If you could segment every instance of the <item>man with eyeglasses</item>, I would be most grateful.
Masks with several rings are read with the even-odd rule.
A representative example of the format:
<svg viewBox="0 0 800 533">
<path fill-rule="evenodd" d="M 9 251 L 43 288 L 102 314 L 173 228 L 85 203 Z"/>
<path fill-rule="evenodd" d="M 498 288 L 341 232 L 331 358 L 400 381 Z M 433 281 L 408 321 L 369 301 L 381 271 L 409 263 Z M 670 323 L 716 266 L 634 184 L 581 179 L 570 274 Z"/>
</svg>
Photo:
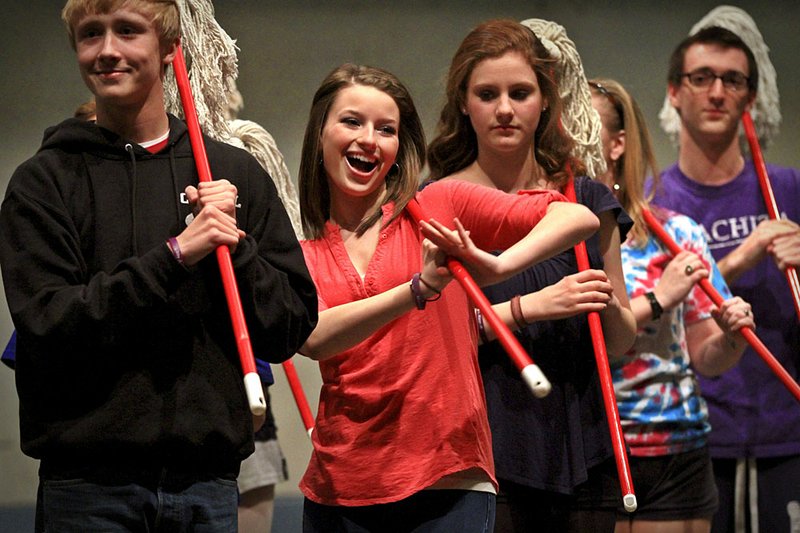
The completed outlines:
<svg viewBox="0 0 800 533">
<path fill-rule="evenodd" d="M 752 303 L 759 336 L 796 381 L 800 370 L 800 327 L 783 269 L 800 264 L 800 171 L 768 165 L 768 170 L 783 220 L 769 221 L 752 161 L 745 157 L 740 146 L 739 127 L 743 113 L 753 105 L 758 89 L 759 73 L 753 53 L 740 37 L 725 28 L 710 26 L 698 31 L 680 43 L 670 59 L 667 98 L 680 117 L 678 162 L 664 171 L 653 202 L 695 218 L 706 230 L 712 253 L 733 293 Z M 712 430 L 709 441 L 720 504 L 711 531 L 795 531 L 800 525 L 797 515 L 800 499 L 800 405 L 756 354 L 749 348 L 738 366 L 716 378 L 699 378 L 702 392 L 708 403 Z"/>
</svg>

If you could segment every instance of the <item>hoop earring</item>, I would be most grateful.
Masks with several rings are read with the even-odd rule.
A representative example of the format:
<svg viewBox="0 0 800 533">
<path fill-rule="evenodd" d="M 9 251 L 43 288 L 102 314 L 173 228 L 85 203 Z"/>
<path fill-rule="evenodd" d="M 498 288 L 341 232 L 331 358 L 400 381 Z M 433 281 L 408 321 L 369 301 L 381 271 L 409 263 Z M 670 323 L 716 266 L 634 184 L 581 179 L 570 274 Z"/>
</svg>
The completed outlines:
<svg viewBox="0 0 800 533">
<path fill-rule="evenodd" d="M 401 169 L 398 163 L 396 162 L 395 162 L 390 169 L 388 176 L 392 176 L 393 177 L 399 175 Z"/>
</svg>

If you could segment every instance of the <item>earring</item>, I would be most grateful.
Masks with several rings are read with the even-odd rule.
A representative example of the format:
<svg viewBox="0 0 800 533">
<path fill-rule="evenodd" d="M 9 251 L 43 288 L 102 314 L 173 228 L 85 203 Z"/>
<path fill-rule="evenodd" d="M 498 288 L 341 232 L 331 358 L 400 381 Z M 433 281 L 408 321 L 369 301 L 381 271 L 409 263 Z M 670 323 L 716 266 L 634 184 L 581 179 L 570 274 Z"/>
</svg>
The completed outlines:
<svg viewBox="0 0 800 533">
<path fill-rule="evenodd" d="M 388 175 L 393 176 L 397 176 L 400 172 L 400 168 L 399 163 L 395 162 L 390 169 Z"/>
</svg>

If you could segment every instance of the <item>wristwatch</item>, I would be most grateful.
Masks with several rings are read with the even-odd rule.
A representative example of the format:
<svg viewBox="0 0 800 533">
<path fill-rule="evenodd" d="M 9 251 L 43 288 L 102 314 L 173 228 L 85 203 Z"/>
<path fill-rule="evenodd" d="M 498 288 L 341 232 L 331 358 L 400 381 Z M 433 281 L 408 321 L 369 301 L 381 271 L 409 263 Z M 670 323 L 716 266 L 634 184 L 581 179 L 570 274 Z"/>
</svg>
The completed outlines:
<svg viewBox="0 0 800 533">
<path fill-rule="evenodd" d="M 645 293 L 651 308 L 652 314 L 652 320 L 658 320 L 662 315 L 664 310 L 658 301 L 655 295 L 651 290 Z"/>
</svg>

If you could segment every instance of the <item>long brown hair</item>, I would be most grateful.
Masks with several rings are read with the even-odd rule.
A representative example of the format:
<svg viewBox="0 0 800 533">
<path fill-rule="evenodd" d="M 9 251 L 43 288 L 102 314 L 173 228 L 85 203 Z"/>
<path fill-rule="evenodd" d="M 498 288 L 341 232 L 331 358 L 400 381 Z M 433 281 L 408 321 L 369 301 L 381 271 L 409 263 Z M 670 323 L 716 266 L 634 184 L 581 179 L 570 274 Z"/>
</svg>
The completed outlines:
<svg viewBox="0 0 800 533">
<path fill-rule="evenodd" d="M 565 166 L 569 161 L 573 172 L 580 173 L 586 172 L 583 163 L 569 156 L 575 142 L 560 126 L 562 105 L 553 71 L 555 63 L 550 57 L 539 38 L 527 27 L 515 21 L 506 19 L 498 19 L 485 22 L 476 27 L 466 36 L 453 57 L 447 78 L 446 91 L 446 101 L 441 111 L 436 136 L 428 147 L 428 161 L 431 179 L 437 180 L 465 168 L 477 159 L 478 149 L 476 134 L 468 117 L 462 111 L 466 103 L 466 92 L 470 77 L 477 64 L 486 59 L 497 58 L 509 52 L 519 52 L 525 57 L 536 75 L 547 109 L 543 110 L 534 138 L 536 160 L 545 170 L 551 181 L 563 181 L 566 177 Z"/>
<path fill-rule="evenodd" d="M 628 238 L 634 245 L 645 245 L 648 232 L 642 213 L 643 209 L 648 209 L 658 182 L 658 170 L 651 139 L 644 117 L 637 103 L 620 83 L 610 79 L 599 78 L 588 81 L 593 94 L 603 95 L 601 118 L 604 126 L 612 135 L 625 129 L 625 149 L 614 168 L 614 178 L 619 186 L 617 198 L 635 223 Z M 644 194 L 644 185 L 648 175 L 652 176 L 652 189 L 647 198 Z"/>
<path fill-rule="evenodd" d="M 389 72 L 379 68 L 344 63 L 327 75 L 314 95 L 304 138 L 298 179 L 299 196 L 303 228 L 307 239 L 321 238 L 326 221 L 330 218 L 330 193 L 327 174 L 322 163 L 321 135 L 329 110 L 341 90 L 356 85 L 361 85 L 375 88 L 392 97 L 400 112 L 399 136 L 399 148 L 395 168 L 386 175 L 386 192 L 381 205 L 392 201 L 396 204 L 392 219 L 399 215 L 418 189 L 420 172 L 425 160 L 425 141 L 423 127 L 409 92 L 399 79 Z M 360 235 L 381 219 L 382 211 L 379 207 L 363 220 L 355 232 Z"/>
</svg>

